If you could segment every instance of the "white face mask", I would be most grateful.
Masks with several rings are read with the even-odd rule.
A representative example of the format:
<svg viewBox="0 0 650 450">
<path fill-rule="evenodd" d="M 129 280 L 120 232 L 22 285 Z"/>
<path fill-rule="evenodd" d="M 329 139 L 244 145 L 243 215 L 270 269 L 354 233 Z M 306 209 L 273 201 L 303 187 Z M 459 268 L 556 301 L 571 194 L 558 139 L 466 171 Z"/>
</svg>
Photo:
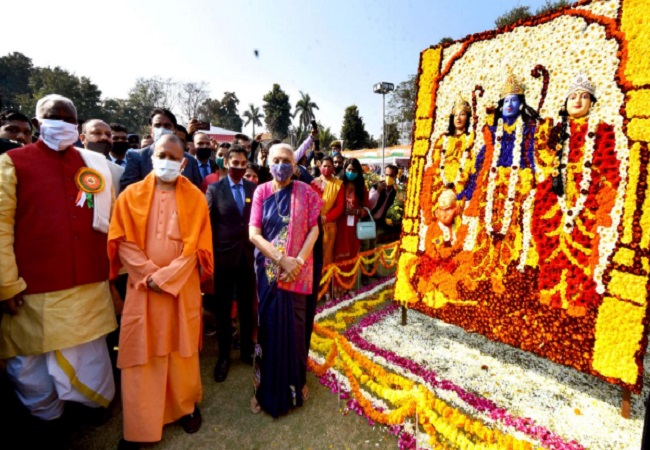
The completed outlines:
<svg viewBox="0 0 650 450">
<path fill-rule="evenodd" d="M 175 161 L 167 159 L 160 159 L 152 155 L 153 170 L 155 175 L 164 182 L 168 183 L 173 182 L 180 176 L 181 172 L 182 161 Z"/>
<path fill-rule="evenodd" d="M 168 129 L 161 127 L 156 127 L 158 128 L 154 128 L 153 138 L 154 142 L 156 142 L 163 136 L 169 134 L 174 134 L 173 130 Z"/>
<path fill-rule="evenodd" d="M 40 137 L 49 148 L 56 151 L 61 151 L 66 149 L 75 143 L 79 137 L 77 125 L 68 123 L 61 120 L 43 119 L 39 119 L 40 125 Z"/>
</svg>

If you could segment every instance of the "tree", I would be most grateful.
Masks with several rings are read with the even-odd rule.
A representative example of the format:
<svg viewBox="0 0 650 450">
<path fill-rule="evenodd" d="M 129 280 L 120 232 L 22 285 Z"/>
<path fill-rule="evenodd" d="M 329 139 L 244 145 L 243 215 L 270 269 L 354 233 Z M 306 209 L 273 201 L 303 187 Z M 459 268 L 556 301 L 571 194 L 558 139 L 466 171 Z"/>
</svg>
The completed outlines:
<svg viewBox="0 0 650 450">
<path fill-rule="evenodd" d="M 220 113 L 215 121 L 215 125 L 231 130 L 240 132 L 242 131 L 243 121 L 239 115 L 238 108 L 239 100 L 234 92 L 224 92 L 224 96 L 221 101 L 221 106 Z"/>
<path fill-rule="evenodd" d="M 312 102 L 310 96 L 300 91 L 301 99 L 297 101 L 295 107 L 294 118 L 297 117 L 299 118 L 299 123 L 302 127 L 306 129 L 309 127 L 310 123 L 315 117 L 314 113 L 314 109 L 319 109 L 316 103 Z"/>
<path fill-rule="evenodd" d="M 449 37 L 442 37 L 438 43 L 438 45 L 441 45 L 447 43 L 451 43 L 455 40 L 453 38 Z"/>
<path fill-rule="evenodd" d="M 341 133 L 341 139 L 344 140 L 346 147 L 351 150 L 363 149 L 367 144 L 369 140 L 369 136 L 367 132 L 362 118 L 360 117 L 358 109 L 356 105 L 352 105 L 346 108 Z"/>
<path fill-rule="evenodd" d="M 539 15 L 547 13 L 560 8 L 566 7 L 571 5 L 571 2 L 567 0 L 546 0 L 544 5 L 540 6 L 540 8 L 534 14 Z"/>
<path fill-rule="evenodd" d="M 391 147 L 399 144 L 400 134 L 397 123 L 387 123 L 386 126 L 386 144 L 385 142 L 386 147 Z"/>
<path fill-rule="evenodd" d="M 388 105 L 388 115 L 393 117 L 398 129 L 412 129 L 415 117 L 416 82 L 416 75 L 410 75 L 406 81 L 398 83 L 395 89 L 389 98 Z"/>
<path fill-rule="evenodd" d="M 322 149 L 328 149 L 333 141 L 337 140 L 336 136 L 332 133 L 330 127 L 325 128 L 322 124 L 319 123 L 319 137 L 320 145 Z"/>
<path fill-rule="evenodd" d="M 500 28 L 514 23 L 519 20 L 527 18 L 532 15 L 529 6 L 516 6 L 502 15 L 498 17 L 495 21 L 495 27 Z"/>
<path fill-rule="evenodd" d="M 207 117 L 212 124 L 230 130 L 240 132 L 242 131 L 243 121 L 239 115 L 238 108 L 239 100 L 234 92 L 224 92 L 224 96 L 221 100 L 213 99 L 206 99 L 197 112 L 204 117 Z"/>
<path fill-rule="evenodd" d="M 128 100 L 132 106 L 143 114 L 143 116 L 148 117 L 152 109 L 159 107 L 171 110 L 175 107 L 178 97 L 177 86 L 177 82 L 170 78 L 164 79 L 157 76 L 152 78 L 138 78 L 134 87 L 129 91 Z"/>
<path fill-rule="evenodd" d="M 295 143 L 296 146 L 305 141 L 309 135 L 311 131 L 311 128 L 306 128 L 301 125 L 303 124 L 301 124 L 296 128 L 294 129 L 296 138 Z"/>
<path fill-rule="evenodd" d="M 180 86 L 179 99 L 181 112 L 186 122 L 193 118 L 197 118 L 201 105 L 210 97 L 207 90 L 208 84 L 202 81 L 200 82 L 191 82 L 181 83 Z"/>
<path fill-rule="evenodd" d="M 252 134 L 253 138 L 256 135 L 255 130 L 255 126 L 262 126 L 261 118 L 264 118 L 264 115 L 260 113 L 259 107 L 253 106 L 255 105 L 251 103 L 248 110 L 243 113 L 243 115 L 246 119 L 244 125 L 247 126 L 252 122 Z"/>
<path fill-rule="evenodd" d="M 113 98 L 108 98 L 103 101 L 102 110 L 103 112 L 101 118 L 108 123 L 118 123 L 124 126 L 131 132 L 142 134 L 148 133 L 148 114 L 145 116 L 139 115 L 135 109 L 131 105 L 127 99 Z"/>
<path fill-rule="evenodd" d="M 78 77 L 59 67 L 51 68 L 36 67 L 31 72 L 29 79 L 29 92 L 17 95 L 15 98 L 20 110 L 27 114 L 33 114 L 37 101 L 47 95 L 55 93 L 69 98 L 75 105 L 79 120 L 101 117 L 102 112 L 101 105 L 101 91 L 88 77 Z"/>
<path fill-rule="evenodd" d="M 33 65 L 31 59 L 19 52 L 14 52 L 0 58 L 0 100 L 5 109 L 16 109 L 20 107 L 16 97 L 19 95 L 31 95 L 31 88 L 29 84 L 30 77 L 33 70 Z M 22 111 L 30 116 L 35 111 Z"/>
<path fill-rule="evenodd" d="M 278 84 L 274 84 L 271 90 L 263 97 L 264 103 L 263 107 L 265 115 L 265 122 L 267 130 L 271 132 L 274 138 L 282 140 L 286 138 L 288 134 L 288 129 L 291 124 L 291 106 L 289 101 L 289 97 L 281 88 Z"/>
<path fill-rule="evenodd" d="M 365 147 L 365 148 L 372 149 L 379 148 L 380 144 L 380 142 L 372 136 L 370 136 L 367 140 Z"/>
</svg>

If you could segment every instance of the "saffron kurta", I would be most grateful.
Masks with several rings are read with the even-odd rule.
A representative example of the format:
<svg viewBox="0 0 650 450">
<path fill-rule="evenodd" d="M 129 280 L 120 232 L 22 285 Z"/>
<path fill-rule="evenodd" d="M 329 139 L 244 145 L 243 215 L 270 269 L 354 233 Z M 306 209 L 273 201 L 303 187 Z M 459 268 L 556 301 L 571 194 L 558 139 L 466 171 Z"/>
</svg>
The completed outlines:
<svg viewBox="0 0 650 450">
<path fill-rule="evenodd" d="M 337 221 L 337 235 L 334 252 L 334 260 L 342 271 L 349 272 L 354 267 L 354 263 L 341 264 L 342 262 L 356 258 L 360 250 L 361 243 L 356 234 L 356 225 L 361 216 L 353 216 L 350 220 L 347 214 L 343 213 L 339 217 Z M 341 188 L 344 198 L 346 208 L 354 209 L 369 208 L 368 192 L 364 188 L 364 199 L 359 199 L 356 194 L 354 183 L 347 180 Z M 356 273 L 348 277 L 340 277 L 343 284 L 349 285 L 356 276 Z"/>
<path fill-rule="evenodd" d="M 313 181 L 312 185 L 319 194 L 324 202 L 320 212 L 321 216 L 325 216 L 325 220 L 322 226 L 323 230 L 323 267 L 327 267 L 333 260 L 334 247 L 337 234 L 337 220 L 345 210 L 345 197 L 342 188 L 343 181 L 334 177 L 326 181 L 319 179 Z"/>
<path fill-rule="evenodd" d="M 201 192 L 180 176 L 175 192 L 154 189 L 155 179 L 151 173 L 146 179 L 130 188 L 119 198 L 116 207 L 116 223 L 111 224 L 109 243 L 113 273 L 119 265 L 115 263 L 115 247 L 129 276 L 125 306 L 122 319 L 118 360 L 118 365 L 122 370 L 122 395 L 124 410 L 124 439 L 137 442 L 152 442 L 161 440 L 163 426 L 193 412 L 195 406 L 202 398 L 198 353 L 201 333 L 201 299 L 199 269 L 199 261 L 206 271 L 212 272 L 212 265 L 203 260 L 211 249 L 210 229 L 206 203 Z M 159 293 L 146 288 L 149 275 L 164 292 Z M 146 228 L 143 239 L 138 228 L 144 224 L 142 218 L 146 216 Z M 188 209 L 190 204 L 193 212 L 190 218 Z M 135 243 L 140 237 L 144 244 Z"/>
</svg>

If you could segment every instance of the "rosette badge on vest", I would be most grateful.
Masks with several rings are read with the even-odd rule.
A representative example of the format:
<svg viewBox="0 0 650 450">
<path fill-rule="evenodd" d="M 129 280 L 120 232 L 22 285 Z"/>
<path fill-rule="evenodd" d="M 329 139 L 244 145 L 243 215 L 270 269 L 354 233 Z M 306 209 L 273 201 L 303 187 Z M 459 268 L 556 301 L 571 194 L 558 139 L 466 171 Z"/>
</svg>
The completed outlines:
<svg viewBox="0 0 650 450">
<path fill-rule="evenodd" d="M 76 206 L 81 207 L 86 205 L 90 208 L 94 208 L 93 195 L 102 192 L 105 186 L 105 181 L 101 174 L 95 170 L 87 167 L 82 167 L 77 173 L 75 177 L 75 181 L 79 191 L 76 200 Z"/>
</svg>

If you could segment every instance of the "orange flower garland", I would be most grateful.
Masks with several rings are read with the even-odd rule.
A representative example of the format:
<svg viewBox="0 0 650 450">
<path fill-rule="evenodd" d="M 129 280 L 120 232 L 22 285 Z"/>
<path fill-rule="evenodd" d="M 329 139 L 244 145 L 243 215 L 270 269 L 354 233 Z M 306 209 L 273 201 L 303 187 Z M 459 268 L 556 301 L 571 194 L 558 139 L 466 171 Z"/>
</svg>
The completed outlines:
<svg viewBox="0 0 650 450">
<path fill-rule="evenodd" d="M 311 348 L 327 354 L 324 362 L 319 364 L 310 359 L 307 367 L 318 376 L 322 376 L 330 369 L 335 367 L 341 370 L 348 381 L 353 395 L 367 417 L 380 424 L 389 425 L 403 424 L 408 418 L 417 418 L 433 444 L 438 443 L 440 438 L 455 448 L 510 449 L 528 450 L 533 448 L 532 444 L 487 427 L 479 421 L 471 418 L 435 396 L 429 389 L 402 376 L 388 372 L 384 368 L 353 348 L 345 336 L 338 334 L 332 327 L 339 328 L 350 317 L 360 317 L 370 308 L 382 302 L 392 293 L 387 289 L 374 298 L 359 300 L 354 306 L 354 311 L 339 310 L 333 319 L 314 324 L 315 345 Z M 395 406 L 391 411 L 383 411 L 375 407 L 362 385 L 379 398 Z"/>
</svg>

